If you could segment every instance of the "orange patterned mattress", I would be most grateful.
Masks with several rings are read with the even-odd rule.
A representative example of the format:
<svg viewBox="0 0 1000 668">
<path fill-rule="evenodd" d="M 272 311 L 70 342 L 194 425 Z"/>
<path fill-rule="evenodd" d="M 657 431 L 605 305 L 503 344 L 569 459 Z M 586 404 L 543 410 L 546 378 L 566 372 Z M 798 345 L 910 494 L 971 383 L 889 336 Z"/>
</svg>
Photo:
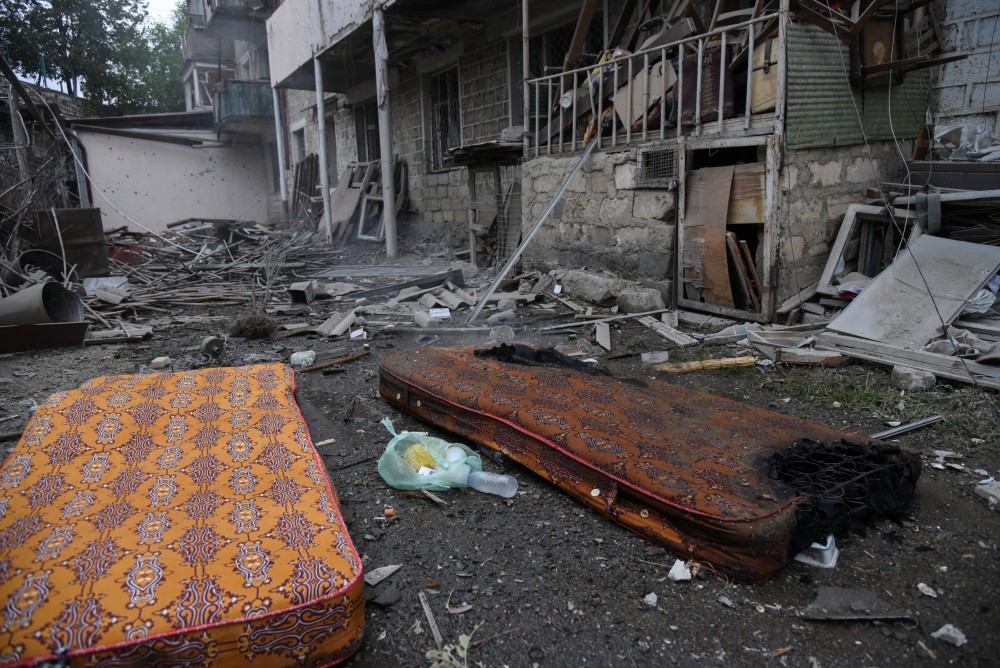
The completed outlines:
<svg viewBox="0 0 1000 668">
<path fill-rule="evenodd" d="M 0 469 L 0 664 L 26 666 L 61 660 L 72 666 L 233 666 L 332 665 L 352 655 L 361 645 L 364 626 L 364 595 L 361 562 L 353 546 L 333 492 L 293 396 L 294 378 L 290 368 L 275 364 L 188 372 L 99 377 L 72 391 L 54 394 L 38 409 L 17 446 Z"/>
</svg>

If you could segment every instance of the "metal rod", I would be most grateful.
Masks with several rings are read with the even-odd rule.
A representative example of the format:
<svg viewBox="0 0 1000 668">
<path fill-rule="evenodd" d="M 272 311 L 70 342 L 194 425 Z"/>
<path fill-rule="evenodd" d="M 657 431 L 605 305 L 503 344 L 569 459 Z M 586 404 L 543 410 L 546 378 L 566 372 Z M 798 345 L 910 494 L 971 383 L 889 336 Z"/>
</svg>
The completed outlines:
<svg viewBox="0 0 1000 668">
<path fill-rule="evenodd" d="M 660 57 L 661 74 L 660 109 L 660 138 L 662 141 L 665 137 L 665 132 L 667 112 L 666 101 L 666 77 L 668 62 L 666 55 L 666 49 L 662 49 Z"/>
<path fill-rule="evenodd" d="M 613 63 L 613 89 L 616 95 L 618 89 L 618 63 Z M 611 146 L 613 147 L 617 146 L 617 123 L 612 123 L 612 141 Z"/>
<path fill-rule="evenodd" d="M 942 415 L 937 415 L 926 418 L 870 435 L 871 438 L 883 440 L 890 438 L 942 421 L 945 417 Z"/>
<path fill-rule="evenodd" d="M 727 33 L 723 32 L 721 38 L 719 69 L 719 86 L 718 99 L 717 122 L 717 130 L 720 134 L 723 129 L 723 113 L 725 96 L 726 74 L 726 57 Z"/>
<path fill-rule="evenodd" d="M 560 77 L 559 82 L 560 88 L 558 120 L 559 118 L 559 153 L 563 152 L 564 148 L 564 128 L 563 113 L 565 109 L 562 104 L 562 101 L 566 93 L 565 88 L 565 79 Z M 574 101 L 576 97 L 575 87 L 572 93 Z"/>
<path fill-rule="evenodd" d="M 599 105 L 603 105 L 604 101 L 603 65 L 598 68 L 598 97 Z M 598 148 L 600 148 L 602 144 L 602 134 L 598 133 L 597 139 L 598 141 Z M 617 123 L 613 123 L 613 128 Z M 613 107 L 613 100 L 612 105 Z"/>
<path fill-rule="evenodd" d="M 627 111 L 625 127 L 625 136 L 626 144 L 631 143 L 631 126 L 633 115 L 633 105 L 631 92 L 633 80 L 633 58 L 628 58 L 628 76 L 626 85 L 628 89 L 627 104 Z"/>
<path fill-rule="evenodd" d="M 385 17 L 381 4 L 373 8 L 373 44 L 375 56 L 376 96 L 380 144 L 383 200 L 382 211 L 382 220 L 385 239 L 387 257 L 394 258 L 398 256 L 395 200 L 396 200 L 392 134 L 390 96 L 388 85 L 388 55 L 385 31 Z M 320 161 L 325 162 L 325 151 Z"/>
<path fill-rule="evenodd" d="M 524 250 L 531 241 L 567 190 L 570 183 L 577 174 L 598 143 L 592 140 L 587 147 L 559 190 L 529 230 L 524 236 L 522 241 L 488 288 L 466 321 L 467 325 L 472 323 L 479 315 L 487 302 L 510 271 L 517 263 Z"/>
<path fill-rule="evenodd" d="M 680 44 L 678 48 L 678 63 L 677 74 L 678 78 L 677 89 L 677 99 L 674 101 L 677 106 L 676 124 L 677 138 L 682 136 L 683 89 L 684 81 L 683 68 L 683 64 L 685 48 L 685 44 Z"/>
<path fill-rule="evenodd" d="M 530 98 L 529 94 L 530 90 L 529 78 L 530 74 L 529 60 L 530 56 L 529 25 L 529 0 L 522 0 L 522 14 L 521 18 L 522 24 L 522 111 L 523 115 L 522 126 L 524 130 L 523 143 L 525 157 L 527 157 L 530 146 Z M 538 138 L 536 125 L 535 142 L 537 155 Z"/>
<path fill-rule="evenodd" d="M 642 112 L 643 122 L 643 130 L 642 135 L 644 142 L 648 137 L 648 128 L 650 99 L 649 82 L 649 54 L 643 55 L 644 61 L 643 96 L 643 108 Z"/>
<path fill-rule="evenodd" d="M 751 26 L 748 31 L 747 82 L 746 98 L 745 103 L 745 111 L 744 128 L 749 129 L 752 104 L 754 56 L 755 40 L 755 26 Z M 765 62 L 765 68 L 769 67 Z M 767 54 L 765 49 L 765 60 Z"/>
<path fill-rule="evenodd" d="M 704 40 L 698 40 L 697 61 L 696 88 L 695 101 L 695 114 L 696 134 L 701 135 L 701 103 L 703 76 L 703 62 Z"/>
</svg>

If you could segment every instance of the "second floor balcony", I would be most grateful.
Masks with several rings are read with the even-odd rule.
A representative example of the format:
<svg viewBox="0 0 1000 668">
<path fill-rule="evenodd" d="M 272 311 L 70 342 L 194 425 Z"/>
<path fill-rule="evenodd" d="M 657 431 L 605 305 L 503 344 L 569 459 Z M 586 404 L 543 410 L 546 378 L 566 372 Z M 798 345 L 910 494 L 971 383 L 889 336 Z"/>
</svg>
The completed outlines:
<svg viewBox="0 0 1000 668">
<path fill-rule="evenodd" d="M 262 41 L 266 37 L 264 23 L 278 5 L 278 0 L 189 0 L 189 15 L 192 27 L 203 27 L 206 36 L 211 38 L 234 39 L 249 41 Z"/>
<path fill-rule="evenodd" d="M 216 85 L 213 103 L 217 132 L 231 132 L 258 135 L 274 130 L 274 110 L 272 92 L 269 82 L 262 80 L 247 80 L 231 79 Z"/>
</svg>

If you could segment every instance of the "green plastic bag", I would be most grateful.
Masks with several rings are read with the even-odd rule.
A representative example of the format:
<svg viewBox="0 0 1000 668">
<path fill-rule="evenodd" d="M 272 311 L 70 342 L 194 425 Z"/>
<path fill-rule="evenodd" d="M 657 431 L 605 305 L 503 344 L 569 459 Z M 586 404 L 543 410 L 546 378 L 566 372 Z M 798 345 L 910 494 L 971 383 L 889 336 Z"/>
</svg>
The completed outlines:
<svg viewBox="0 0 1000 668">
<path fill-rule="evenodd" d="M 385 417 L 381 422 L 393 437 L 378 463 L 378 471 L 384 480 L 392 487 L 405 490 L 425 489 L 435 491 L 444 491 L 460 487 L 467 487 L 470 473 L 482 470 L 481 457 L 467 446 L 428 436 L 425 432 L 404 432 L 397 434 L 390 419 Z M 421 446 L 430 460 L 425 456 L 419 458 L 426 464 L 417 469 L 405 458 L 408 451 L 415 445 Z M 460 448 L 466 456 L 457 460 L 454 449 L 452 457 L 456 461 L 449 461 L 447 455 L 449 448 Z"/>
</svg>

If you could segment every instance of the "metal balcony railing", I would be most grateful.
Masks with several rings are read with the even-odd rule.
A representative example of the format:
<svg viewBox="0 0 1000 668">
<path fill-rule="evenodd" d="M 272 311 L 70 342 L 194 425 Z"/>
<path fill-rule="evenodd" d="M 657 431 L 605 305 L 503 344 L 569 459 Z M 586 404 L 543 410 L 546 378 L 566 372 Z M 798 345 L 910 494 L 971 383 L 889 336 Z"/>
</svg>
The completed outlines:
<svg viewBox="0 0 1000 668">
<path fill-rule="evenodd" d="M 221 130 L 230 124 L 252 122 L 273 122 L 274 107 L 270 84 L 267 80 L 255 81 L 231 79 L 219 85 L 214 94 L 214 104 L 216 127 Z"/>
<path fill-rule="evenodd" d="M 774 77 L 767 86 L 777 86 L 777 60 L 784 57 L 783 31 L 777 30 L 778 12 L 717 28 L 701 34 L 633 54 L 610 52 L 597 64 L 527 81 L 529 113 L 525 129 L 535 137 L 526 157 L 580 151 L 592 138 L 597 140 L 596 148 L 621 146 L 688 135 L 712 134 L 770 126 L 773 132 L 774 102 L 761 104 L 754 92 L 754 54 L 763 36 L 774 33 L 767 66 Z M 736 79 L 745 71 L 745 91 L 736 100 Z"/>
</svg>

